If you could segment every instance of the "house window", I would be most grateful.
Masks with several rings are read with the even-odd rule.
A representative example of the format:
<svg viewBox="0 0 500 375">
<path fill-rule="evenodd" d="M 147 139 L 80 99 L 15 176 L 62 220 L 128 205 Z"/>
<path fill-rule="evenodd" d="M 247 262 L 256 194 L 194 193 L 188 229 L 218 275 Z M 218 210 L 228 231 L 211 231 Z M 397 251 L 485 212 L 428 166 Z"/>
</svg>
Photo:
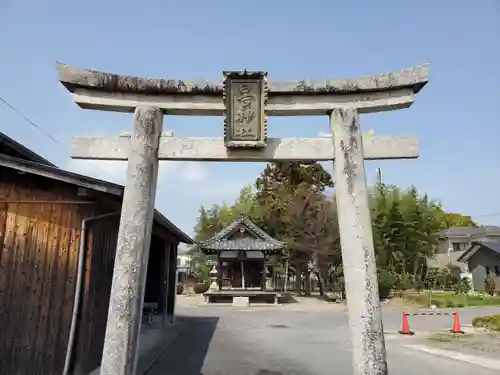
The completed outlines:
<svg viewBox="0 0 500 375">
<path fill-rule="evenodd" d="M 486 273 L 487 274 L 485 275 L 490 276 L 490 267 L 488 266 L 485 267 Z"/>
<path fill-rule="evenodd" d="M 452 243 L 452 248 L 454 252 L 463 251 L 467 250 L 468 246 L 469 246 L 468 243 L 464 242 L 456 242 Z"/>
<path fill-rule="evenodd" d="M 494 268 L 495 277 L 496 275 L 497 277 L 500 276 L 500 270 L 498 265 L 495 265 Z"/>
</svg>

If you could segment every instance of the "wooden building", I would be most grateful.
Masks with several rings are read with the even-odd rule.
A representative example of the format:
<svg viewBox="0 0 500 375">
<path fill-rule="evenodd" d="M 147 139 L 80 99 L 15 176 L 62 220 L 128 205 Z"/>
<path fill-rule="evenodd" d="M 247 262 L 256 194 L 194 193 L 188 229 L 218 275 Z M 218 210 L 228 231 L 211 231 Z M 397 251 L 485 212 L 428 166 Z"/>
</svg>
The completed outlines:
<svg viewBox="0 0 500 375">
<path fill-rule="evenodd" d="M 211 290 L 205 294 L 208 301 L 228 297 L 232 298 L 237 297 L 245 299 L 246 303 L 252 298 L 271 296 L 274 300 L 278 294 L 266 287 L 267 275 L 266 261 L 270 255 L 281 253 L 286 244 L 271 237 L 247 218 L 243 216 L 211 238 L 199 244 L 200 251 L 208 255 L 217 255 L 217 274 L 219 291 Z"/>
<path fill-rule="evenodd" d="M 76 375 L 88 374 L 100 365 L 104 341 L 122 198 L 124 190 L 123 186 L 69 172 L 61 169 L 0 133 L 0 370 L 0 374 L 17 375 L 62 375 L 66 366 L 67 374 Z M 163 320 L 173 319 L 175 291 L 177 246 L 180 242 L 193 244 L 193 240 L 156 210 L 151 243 L 146 288 L 145 303 L 156 304 Z"/>
</svg>

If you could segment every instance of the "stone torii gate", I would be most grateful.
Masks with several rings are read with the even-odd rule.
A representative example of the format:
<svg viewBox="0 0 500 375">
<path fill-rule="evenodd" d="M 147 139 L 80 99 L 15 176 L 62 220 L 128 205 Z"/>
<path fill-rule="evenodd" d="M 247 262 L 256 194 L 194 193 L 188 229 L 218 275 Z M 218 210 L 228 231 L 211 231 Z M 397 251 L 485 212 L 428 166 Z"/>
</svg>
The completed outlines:
<svg viewBox="0 0 500 375">
<path fill-rule="evenodd" d="M 392 73 L 356 78 L 327 80 L 321 81 L 268 82 L 266 72 L 225 72 L 222 84 L 164 79 L 153 79 L 125 76 L 77 68 L 58 62 L 57 67 L 61 83 L 71 92 L 76 102 L 81 108 L 134 113 L 131 135 L 113 138 L 77 137 L 73 140 L 72 157 L 80 159 L 129 160 L 124 194 L 101 371 L 102 375 L 135 375 L 138 342 L 155 196 L 159 160 L 216 161 L 314 161 L 335 160 L 336 193 L 353 353 L 354 375 L 387 375 L 387 366 L 377 279 L 373 239 L 364 166 L 364 160 L 418 158 L 418 144 L 416 138 L 402 137 L 360 136 L 359 114 L 408 108 L 416 95 L 428 81 L 427 65 Z M 267 137 L 267 116 L 329 115 L 332 138 L 301 138 L 275 139 Z M 224 138 L 182 138 L 162 133 L 163 114 L 171 115 L 224 116 Z"/>
</svg>

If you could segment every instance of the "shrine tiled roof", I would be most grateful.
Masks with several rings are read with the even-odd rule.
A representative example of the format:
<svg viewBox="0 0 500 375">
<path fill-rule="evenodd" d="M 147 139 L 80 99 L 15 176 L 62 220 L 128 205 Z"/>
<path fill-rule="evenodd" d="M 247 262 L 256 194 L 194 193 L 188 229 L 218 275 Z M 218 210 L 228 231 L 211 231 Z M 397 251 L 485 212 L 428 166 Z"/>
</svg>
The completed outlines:
<svg viewBox="0 0 500 375">
<path fill-rule="evenodd" d="M 285 246 L 285 243 L 275 239 L 270 236 L 247 218 L 242 216 L 240 218 L 208 240 L 201 242 L 199 245 L 201 251 L 207 253 L 228 250 L 239 250 L 270 251 L 274 252 L 282 250 Z M 232 238 L 240 228 L 244 228 L 247 232 L 247 236 L 236 236 Z"/>
</svg>

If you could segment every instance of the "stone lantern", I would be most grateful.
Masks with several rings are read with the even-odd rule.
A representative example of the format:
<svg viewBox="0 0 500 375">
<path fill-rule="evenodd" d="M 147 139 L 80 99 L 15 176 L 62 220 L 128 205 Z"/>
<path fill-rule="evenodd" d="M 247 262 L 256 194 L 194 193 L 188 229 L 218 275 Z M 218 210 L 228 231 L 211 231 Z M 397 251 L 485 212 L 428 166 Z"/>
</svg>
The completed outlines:
<svg viewBox="0 0 500 375">
<path fill-rule="evenodd" d="M 273 290 L 273 285 L 272 280 L 271 273 L 267 267 L 266 268 L 266 290 Z"/>
<path fill-rule="evenodd" d="M 210 291 L 215 291 L 219 289 L 217 281 L 218 277 L 218 271 L 216 265 L 213 265 L 212 269 L 209 274 L 210 275 L 211 283 L 211 284 L 209 288 Z"/>
</svg>

